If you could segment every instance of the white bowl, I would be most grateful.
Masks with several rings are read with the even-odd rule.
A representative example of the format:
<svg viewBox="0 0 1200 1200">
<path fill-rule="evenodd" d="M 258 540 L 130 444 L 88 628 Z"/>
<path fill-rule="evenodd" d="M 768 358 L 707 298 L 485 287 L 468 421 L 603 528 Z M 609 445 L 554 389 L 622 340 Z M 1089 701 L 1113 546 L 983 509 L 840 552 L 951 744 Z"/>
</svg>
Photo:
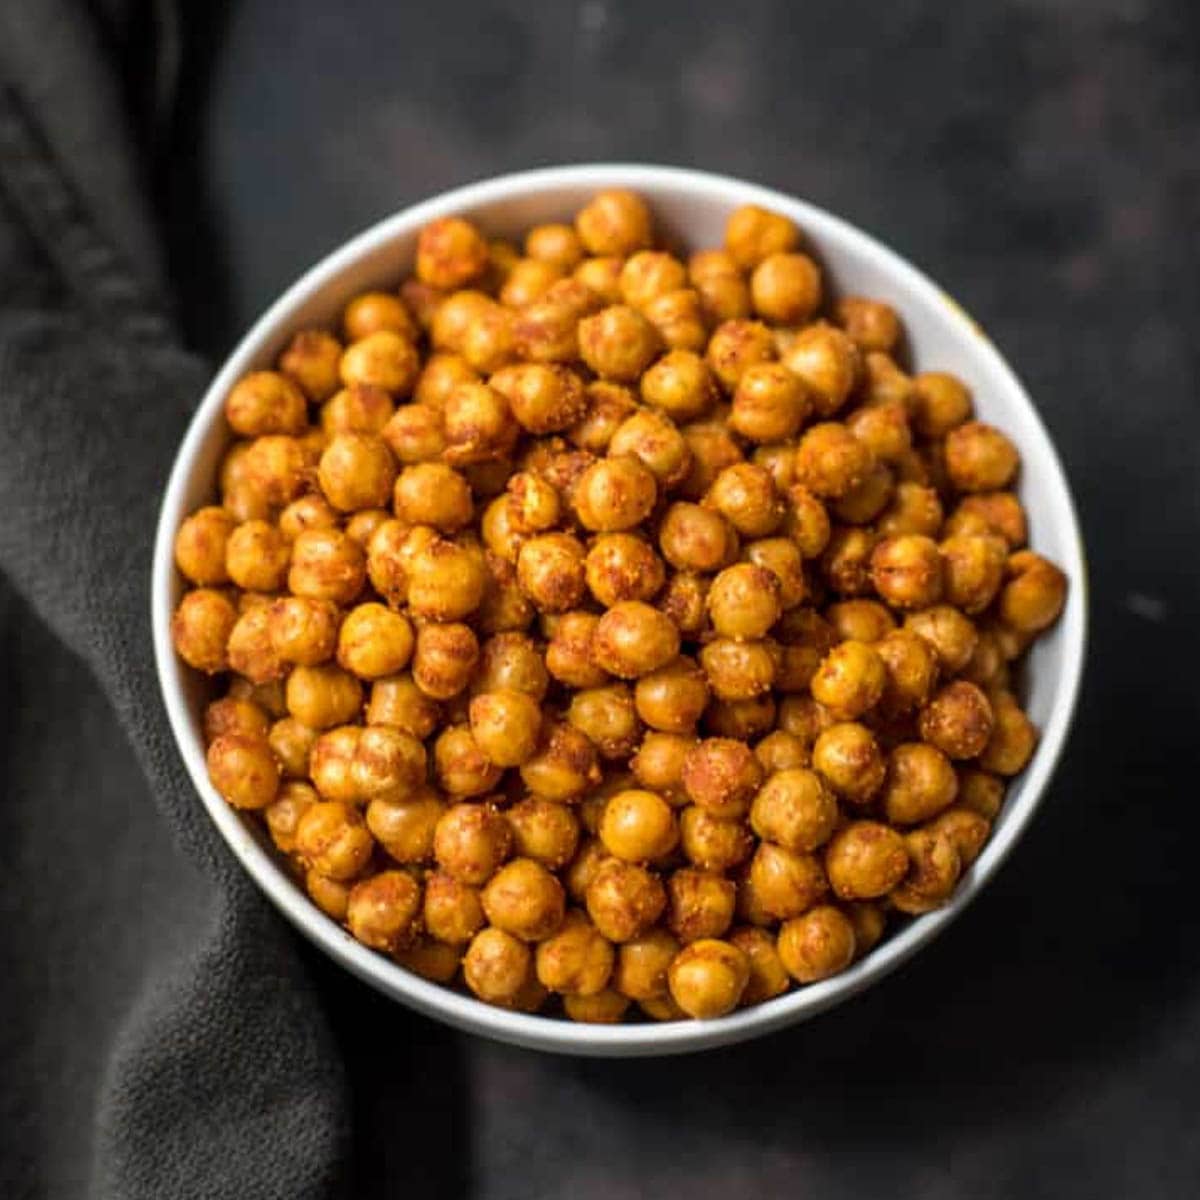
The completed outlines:
<svg viewBox="0 0 1200 1200">
<path fill-rule="evenodd" d="M 526 1047 L 596 1056 L 631 1056 L 679 1053 L 740 1041 L 810 1017 L 850 997 L 892 971 L 956 919 L 998 869 L 1027 826 L 1052 776 L 1072 720 L 1084 657 L 1086 614 L 1085 566 L 1079 528 L 1062 466 L 1033 404 L 1017 377 L 982 331 L 941 289 L 894 252 L 837 217 L 802 201 L 738 180 L 689 170 L 616 164 L 549 168 L 509 175 L 448 192 L 389 217 L 342 246 L 306 273 L 260 318 L 222 367 L 199 406 L 175 462 L 162 507 L 153 562 L 152 614 L 156 661 L 171 727 L 198 795 L 231 849 L 274 904 L 302 933 L 343 966 L 391 997 L 460 1028 Z M 508 1012 L 424 980 L 361 945 L 315 907 L 285 872 L 260 829 L 225 803 L 208 781 L 200 718 L 208 687 L 173 652 L 169 626 L 183 583 L 173 565 L 173 537 L 185 515 L 213 498 L 218 461 L 229 438 L 222 419 L 223 397 L 245 371 L 268 366 L 296 328 L 333 322 L 354 293 L 398 280 L 411 266 L 418 229 L 432 219 L 454 213 L 474 218 L 490 235 L 515 236 L 534 223 L 567 219 L 599 188 L 630 186 L 648 198 L 660 225 L 694 248 L 720 244 L 725 218 L 738 205 L 753 203 L 788 214 L 811 240 L 837 290 L 885 299 L 899 308 L 916 368 L 952 370 L 971 386 L 979 416 L 1000 426 L 1018 446 L 1023 462 L 1018 489 L 1030 515 L 1032 545 L 1064 568 L 1070 581 L 1065 613 L 1052 631 L 1037 642 L 1026 670 L 1028 712 L 1041 731 L 1040 746 L 1026 771 L 1013 782 L 990 840 L 946 907 L 917 918 L 844 973 L 717 1020 L 601 1026 Z"/>
</svg>

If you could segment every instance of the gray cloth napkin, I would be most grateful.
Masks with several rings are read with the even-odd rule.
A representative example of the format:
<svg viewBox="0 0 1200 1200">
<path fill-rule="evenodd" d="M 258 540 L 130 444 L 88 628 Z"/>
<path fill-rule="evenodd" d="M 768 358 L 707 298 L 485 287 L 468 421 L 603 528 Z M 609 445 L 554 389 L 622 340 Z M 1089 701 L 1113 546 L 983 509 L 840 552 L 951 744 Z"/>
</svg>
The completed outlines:
<svg viewBox="0 0 1200 1200">
<path fill-rule="evenodd" d="M 153 961 L 103 1058 L 92 1131 L 77 1131 L 76 1143 L 90 1147 L 87 1163 L 75 1170 L 76 1193 L 105 1197 L 313 1197 L 340 1194 L 347 1153 L 347 1105 L 341 1064 L 292 939 L 218 840 L 181 766 L 163 712 L 151 655 L 148 592 L 152 533 L 167 471 L 209 369 L 179 345 L 161 294 L 152 226 L 137 184 L 141 171 L 114 32 L 130 32 L 134 4 L 92 14 L 68 0 L 37 0 L 0 14 L 0 570 L 16 595 L 4 607 L 27 606 L 90 670 L 123 729 L 176 846 L 199 869 L 186 940 L 166 959 Z M 3 954 L 23 980 L 42 968 L 56 924 L 88 920 L 78 909 L 92 883 L 57 873 L 55 861 L 13 854 L 3 888 L 20 903 L 6 908 Z M 95 797 L 101 781 L 82 781 L 37 803 L 60 808 L 74 838 L 108 819 Z M 8 746 L 4 805 L 21 803 L 21 747 Z M 5 1196 L 45 1194 L 32 1153 L 28 1175 L 3 1178 Z M 5 708 L 14 719 L 38 699 L 19 693 L 17 667 L 7 667 Z M 53 1072 L 60 1045 L 23 1047 L 34 1072 Z M 20 1113 L 30 1137 L 48 1137 L 59 1113 Z M 82 1007 L 105 986 L 99 978 L 72 980 Z M 98 878 L 113 867 L 101 859 L 88 865 Z M 78 1031 L 59 1028 L 53 1038 L 70 1040 Z M 0 1175 L 17 1169 L 0 1159 Z"/>
</svg>

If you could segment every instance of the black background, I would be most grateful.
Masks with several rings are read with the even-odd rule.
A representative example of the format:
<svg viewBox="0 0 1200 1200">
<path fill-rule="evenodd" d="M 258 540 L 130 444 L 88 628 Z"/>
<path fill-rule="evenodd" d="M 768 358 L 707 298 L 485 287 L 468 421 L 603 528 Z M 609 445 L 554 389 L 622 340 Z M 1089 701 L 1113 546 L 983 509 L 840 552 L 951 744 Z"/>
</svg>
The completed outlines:
<svg viewBox="0 0 1200 1200">
<path fill-rule="evenodd" d="M 451 185 L 531 164 L 616 159 L 693 165 L 744 176 L 813 200 L 872 231 L 938 278 L 984 326 L 1023 376 L 1059 446 L 1079 503 L 1090 560 L 1091 651 L 1076 731 L 1039 817 L 996 881 L 948 933 L 884 985 L 809 1024 L 740 1047 L 679 1059 L 625 1062 L 558 1059 L 461 1036 L 382 999 L 309 952 L 315 993 L 337 1032 L 354 1082 L 358 1197 L 404 1194 L 495 1197 L 826 1196 L 1194 1196 L 1200 1178 L 1200 970 L 1195 901 L 1197 598 L 1200 492 L 1196 482 L 1200 179 L 1200 11 L 1184 1 L 1100 0 L 945 5 L 934 0 L 826 4 L 516 0 L 489 4 L 248 0 L 192 13 L 182 68 L 187 132 L 168 149 L 157 186 L 190 339 L 217 359 L 272 296 L 319 256 L 372 220 Z M 85 1127 L 108 1043 L 145 982 L 143 970 L 203 920 L 199 889 L 145 800 L 143 782 L 83 668 L 17 614 L 6 614 L 2 735 L 21 747 L 30 796 L 89 787 L 112 820 L 81 840 L 55 805 L 0 808 L 0 870 L 43 860 L 61 879 L 103 860 L 108 885 L 76 933 L 58 926 L 44 961 L 0 962 L 13 989 L 41 998 L 0 1029 L 0 1050 L 21 1083 L 2 1108 L 5 1154 L 39 1163 L 48 1195 L 67 1189 L 84 1166 L 22 1135 L 30 1096 Z M 66 1027 L 59 1075 L 22 1076 Z M 83 1003 L 72 981 L 82 972 L 106 976 Z M 0 890 L 3 919 L 20 920 L 21 899 Z"/>
</svg>

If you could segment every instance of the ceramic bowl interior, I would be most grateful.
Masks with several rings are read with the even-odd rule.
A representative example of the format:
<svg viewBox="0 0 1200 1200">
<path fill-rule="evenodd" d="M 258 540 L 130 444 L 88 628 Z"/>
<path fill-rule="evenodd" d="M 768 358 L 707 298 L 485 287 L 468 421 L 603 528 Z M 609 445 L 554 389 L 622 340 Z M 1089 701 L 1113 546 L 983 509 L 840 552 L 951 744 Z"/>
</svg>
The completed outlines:
<svg viewBox="0 0 1200 1200">
<path fill-rule="evenodd" d="M 544 169 L 506 176 L 449 192 L 394 215 L 354 238 L 303 275 L 257 322 L 222 367 L 200 404 L 176 459 L 161 509 L 152 578 L 152 613 L 157 667 L 170 723 L 196 791 L 230 848 L 285 917 L 339 963 L 387 995 L 457 1027 L 516 1044 L 577 1054 L 623 1056 L 675 1053 L 735 1042 L 813 1016 L 881 979 L 957 918 L 1003 861 L 1026 827 L 1050 780 L 1071 721 L 1083 664 L 1086 620 L 1085 569 L 1077 519 L 1061 465 L 1027 392 L 984 333 L 939 287 L 878 241 L 815 206 L 744 182 L 692 171 L 646 166 L 602 165 Z M 853 967 L 838 976 L 712 1021 L 597 1026 L 504 1011 L 424 980 L 361 945 L 315 907 L 286 873 L 258 824 L 232 810 L 213 789 L 206 774 L 200 716 L 212 686 L 184 666 L 172 651 L 168 624 L 183 587 L 171 557 L 174 534 L 186 514 L 215 497 L 217 464 L 229 439 L 222 417 L 223 396 L 245 371 L 268 366 L 296 328 L 335 323 L 345 302 L 359 290 L 394 285 L 411 268 L 418 229 L 434 217 L 457 213 L 474 219 L 492 236 L 516 236 L 535 223 L 568 219 L 597 189 L 628 186 L 646 196 L 662 229 L 685 249 L 720 245 L 725 217 L 739 204 L 754 203 L 789 214 L 803 230 L 835 291 L 885 299 L 901 312 L 913 369 L 949 369 L 972 388 L 979 417 L 1000 426 L 1018 445 L 1023 461 L 1018 490 L 1031 517 L 1031 545 L 1061 565 L 1071 579 L 1066 609 L 1056 628 L 1037 642 L 1025 668 L 1024 697 L 1029 714 L 1043 733 L 1029 768 L 1012 785 L 992 837 L 946 907 L 912 921 Z"/>
</svg>

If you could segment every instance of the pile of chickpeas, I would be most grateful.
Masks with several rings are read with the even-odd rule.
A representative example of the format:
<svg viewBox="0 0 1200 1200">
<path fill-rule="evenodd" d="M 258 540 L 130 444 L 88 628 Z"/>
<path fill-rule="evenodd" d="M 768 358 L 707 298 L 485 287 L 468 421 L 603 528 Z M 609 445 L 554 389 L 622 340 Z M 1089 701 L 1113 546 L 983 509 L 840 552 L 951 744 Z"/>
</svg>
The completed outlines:
<svg viewBox="0 0 1200 1200">
<path fill-rule="evenodd" d="M 905 371 L 899 314 L 880 300 L 831 296 L 799 229 L 787 217 L 748 205 L 729 216 L 724 246 L 682 257 L 663 247 L 646 203 L 631 191 L 600 192 L 569 223 L 537 225 L 518 247 L 451 216 L 421 230 L 413 278 L 351 299 L 338 328 L 297 331 L 274 366 L 242 377 L 224 403 L 233 441 L 220 468 L 220 502 L 193 513 L 177 532 L 176 563 L 190 585 L 172 620 L 179 656 L 225 686 L 203 715 L 210 779 L 231 806 L 256 812 L 315 904 L 362 942 L 422 975 L 506 1008 L 596 1022 L 716 1017 L 843 971 L 904 918 L 943 905 L 988 838 L 1010 779 L 1031 759 L 1038 736 L 1012 689 L 1014 663 L 1064 607 L 1066 577 L 1027 545 L 1026 513 L 1012 489 L 1019 455 L 1003 432 L 974 418 L 970 390 L 950 373 Z"/>
</svg>

